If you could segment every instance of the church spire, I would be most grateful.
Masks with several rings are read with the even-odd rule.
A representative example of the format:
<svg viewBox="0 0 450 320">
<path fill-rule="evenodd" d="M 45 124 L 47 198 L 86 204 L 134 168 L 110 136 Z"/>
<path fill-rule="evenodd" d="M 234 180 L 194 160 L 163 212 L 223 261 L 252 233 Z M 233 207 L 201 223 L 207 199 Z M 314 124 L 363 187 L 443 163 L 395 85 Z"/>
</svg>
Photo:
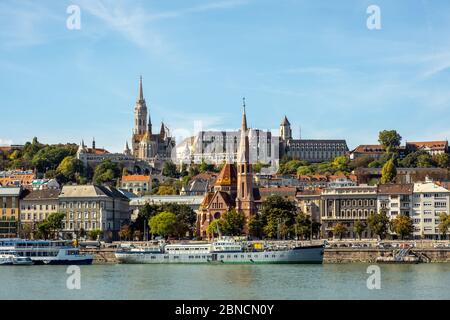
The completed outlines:
<svg viewBox="0 0 450 320">
<path fill-rule="evenodd" d="M 243 112 L 242 121 L 241 130 L 245 131 L 246 132 L 247 130 L 247 126 L 246 113 L 246 109 L 245 96 L 243 99 Z"/>
<path fill-rule="evenodd" d="M 140 76 L 139 84 L 138 101 L 139 102 L 145 101 L 144 100 L 143 90 L 142 81 L 142 76 Z"/>
</svg>

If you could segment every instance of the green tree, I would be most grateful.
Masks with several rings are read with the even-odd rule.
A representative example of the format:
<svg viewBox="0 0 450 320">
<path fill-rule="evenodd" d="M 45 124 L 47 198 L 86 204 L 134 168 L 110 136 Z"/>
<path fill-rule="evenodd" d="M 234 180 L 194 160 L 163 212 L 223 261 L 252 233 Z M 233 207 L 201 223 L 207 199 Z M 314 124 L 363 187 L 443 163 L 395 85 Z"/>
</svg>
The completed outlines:
<svg viewBox="0 0 450 320">
<path fill-rule="evenodd" d="M 312 231 L 311 219 L 302 212 L 300 212 L 295 218 L 295 223 L 294 228 L 296 231 L 297 235 L 301 238 L 306 238 L 306 239 L 310 238 Z"/>
<path fill-rule="evenodd" d="M 262 204 L 261 216 L 262 228 L 266 236 L 270 238 L 273 238 L 280 233 L 280 236 L 283 231 L 289 232 L 295 221 L 295 217 L 297 214 L 297 208 L 295 203 L 277 195 L 272 195 L 267 198 Z"/>
<path fill-rule="evenodd" d="M 64 183 L 69 182 L 69 181 L 76 182 L 76 178 L 81 176 L 83 173 L 83 168 L 84 170 L 83 163 L 79 160 L 77 159 L 73 156 L 66 156 L 61 162 L 57 168 L 56 172 L 58 179 L 59 180 Z"/>
<path fill-rule="evenodd" d="M 391 221 L 391 227 L 392 231 L 393 231 L 400 236 L 403 241 L 404 237 L 409 236 L 414 232 L 414 225 L 412 219 L 408 216 L 404 215 L 400 215 Z"/>
<path fill-rule="evenodd" d="M 52 213 L 45 219 L 42 222 L 38 223 L 37 228 L 40 236 L 44 238 L 44 239 L 48 239 L 51 235 L 54 239 L 55 238 L 57 233 L 62 229 L 63 225 L 63 221 L 65 218 L 65 213 L 61 212 L 55 212 L 57 213 Z"/>
<path fill-rule="evenodd" d="M 223 220 L 223 230 L 225 235 L 238 236 L 242 234 L 243 232 L 244 227 L 245 223 L 245 217 L 243 213 L 241 212 L 237 212 L 236 210 L 232 210 L 227 212 L 220 218 Z"/>
<path fill-rule="evenodd" d="M 341 171 L 344 172 L 349 171 L 349 159 L 345 156 L 339 156 L 335 158 L 332 163 L 333 168 L 337 171 Z"/>
<path fill-rule="evenodd" d="M 346 234 L 347 230 L 346 226 L 345 225 L 341 223 L 337 223 L 334 227 L 332 231 L 334 236 L 337 237 L 339 237 L 339 240 L 342 240 L 343 236 Z"/>
<path fill-rule="evenodd" d="M 88 233 L 88 235 L 91 241 L 92 240 L 98 240 L 102 233 L 103 232 L 99 229 L 93 229 L 95 230 L 90 230 Z"/>
<path fill-rule="evenodd" d="M 169 160 L 170 161 L 165 161 L 163 165 L 162 174 L 165 176 L 173 178 L 178 178 L 179 174 L 176 166 L 173 162 Z"/>
<path fill-rule="evenodd" d="M 362 233 L 367 229 L 367 225 L 363 222 L 359 220 L 356 220 L 353 226 L 353 232 L 358 235 L 358 236 L 361 241 L 362 237 Z"/>
<path fill-rule="evenodd" d="M 263 232 L 262 227 L 263 229 L 263 225 L 260 217 L 259 214 L 258 214 L 251 217 L 250 218 L 248 222 L 249 235 L 256 238 L 262 238 Z"/>
<path fill-rule="evenodd" d="M 176 189 L 172 186 L 160 185 L 157 192 L 155 193 L 158 195 L 174 195 L 178 194 Z"/>
<path fill-rule="evenodd" d="M 152 234 L 156 234 L 162 236 L 166 238 L 171 235 L 173 235 L 176 231 L 177 226 L 177 222 L 176 215 L 171 212 L 161 212 L 155 216 L 150 219 L 149 224 L 150 230 Z"/>
<path fill-rule="evenodd" d="M 263 168 L 267 168 L 271 166 L 269 164 L 265 164 L 261 162 L 258 160 L 252 167 L 254 173 L 260 173 L 262 169 Z"/>
<path fill-rule="evenodd" d="M 437 154 L 433 156 L 433 161 L 438 167 L 443 168 L 449 168 L 450 166 L 450 155 L 446 153 L 441 153 L 443 154 Z"/>
<path fill-rule="evenodd" d="M 121 171 L 117 164 L 112 162 L 110 159 L 105 159 L 107 160 L 104 160 L 95 168 L 94 173 L 93 179 L 94 183 L 98 184 L 109 183 L 114 184 L 116 183 L 118 178 L 120 177 Z"/>
<path fill-rule="evenodd" d="M 350 169 L 363 168 L 367 168 L 374 160 L 372 157 L 368 156 L 365 155 L 357 158 L 351 161 L 349 164 Z"/>
<path fill-rule="evenodd" d="M 439 218 L 439 222 L 440 220 L 438 227 L 439 233 L 440 233 L 442 238 L 446 239 L 448 231 L 450 224 L 450 217 L 449 215 L 445 213 L 441 213 Z"/>
<path fill-rule="evenodd" d="M 397 171 L 393 160 L 391 159 L 383 166 L 382 171 L 381 183 L 384 184 L 391 183 L 395 182 Z"/>
<path fill-rule="evenodd" d="M 432 156 L 427 153 L 426 153 L 419 155 L 417 158 L 417 167 L 422 168 L 429 168 L 434 166 Z"/>
<path fill-rule="evenodd" d="M 219 236 L 219 234 L 223 233 L 224 230 L 223 221 L 222 219 L 214 219 L 208 226 L 207 231 L 208 235 L 212 236 L 213 237 Z"/>
<path fill-rule="evenodd" d="M 386 213 L 387 212 L 382 211 L 378 213 L 373 213 L 368 216 L 367 223 L 369 228 L 374 234 L 378 235 L 381 240 L 386 236 L 389 226 L 389 218 Z"/>
<path fill-rule="evenodd" d="M 386 152 L 395 152 L 400 145 L 402 138 L 397 132 L 396 130 L 384 130 L 379 133 L 379 138 L 378 140 L 381 145 L 386 149 Z"/>
</svg>

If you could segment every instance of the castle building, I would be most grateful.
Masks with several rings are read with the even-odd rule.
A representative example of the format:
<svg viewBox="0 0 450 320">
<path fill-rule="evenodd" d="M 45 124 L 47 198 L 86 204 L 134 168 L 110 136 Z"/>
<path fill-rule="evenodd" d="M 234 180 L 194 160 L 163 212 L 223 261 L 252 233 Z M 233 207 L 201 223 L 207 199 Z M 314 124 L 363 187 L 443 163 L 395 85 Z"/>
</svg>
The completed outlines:
<svg viewBox="0 0 450 320">
<path fill-rule="evenodd" d="M 250 156 L 248 130 L 244 102 L 244 109 L 240 134 L 240 141 L 236 163 L 226 163 L 222 169 L 214 185 L 214 191 L 207 192 L 200 207 L 197 219 L 197 228 L 199 235 L 204 238 L 208 236 L 207 231 L 209 224 L 214 220 L 219 219 L 227 212 L 233 209 L 244 214 L 246 222 L 244 229 L 244 233 L 248 233 L 248 220 L 258 212 L 255 203 L 255 191 L 253 187 L 253 178 L 252 165 L 250 161 Z"/>
<path fill-rule="evenodd" d="M 331 161 L 336 157 L 346 155 L 349 150 L 345 140 L 334 140 L 312 139 L 293 139 L 291 125 L 286 116 L 285 116 L 280 125 L 280 157 L 287 156 L 293 159 L 302 160 L 312 163 L 317 163 Z"/>
<path fill-rule="evenodd" d="M 161 125 L 160 131 L 157 135 L 152 133 L 152 124 L 150 114 L 147 108 L 146 102 L 144 98 L 142 82 L 142 76 L 139 82 L 139 90 L 134 112 L 134 127 L 132 137 L 132 146 L 131 153 L 136 159 L 147 160 L 153 159 L 156 157 L 160 159 L 170 159 L 172 150 L 175 146 L 175 140 L 170 135 L 168 129 L 163 122 Z M 128 150 L 128 143 L 126 148 Z"/>
</svg>

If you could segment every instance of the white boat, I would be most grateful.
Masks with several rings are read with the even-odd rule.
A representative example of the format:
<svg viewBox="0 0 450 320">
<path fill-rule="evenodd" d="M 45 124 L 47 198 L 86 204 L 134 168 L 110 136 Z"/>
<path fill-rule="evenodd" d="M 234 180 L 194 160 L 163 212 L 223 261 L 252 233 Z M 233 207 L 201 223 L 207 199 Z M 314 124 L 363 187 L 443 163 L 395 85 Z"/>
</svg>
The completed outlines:
<svg viewBox="0 0 450 320">
<path fill-rule="evenodd" d="M 88 254 L 81 254 L 79 251 L 79 247 L 73 246 L 72 241 L 56 240 L 33 240 L 11 239 L 0 239 L 0 252 L 13 257 L 12 262 L 17 265 L 29 264 L 29 260 L 31 260 L 33 264 L 82 265 L 87 264 L 92 264 L 93 256 Z"/>
<path fill-rule="evenodd" d="M 0 253 L 0 265 L 12 265 L 13 263 L 13 255 L 8 253 Z"/>
<path fill-rule="evenodd" d="M 172 244 L 168 245 L 161 243 L 157 246 L 130 248 L 125 248 L 118 250 L 115 254 L 117 260 L 121 263 L 150 264 L 180 263 L 199 264 L 217 263 L 222 264 L 289 264 L 319 264 L 323 263 L 324 245 L 298 246 L 289 248 L 273 247 L 263 247 L 259 249 L 248 247 L 241 243 L 237 242 L 230 238 L 224 238 L 213 243 L 197 244 Z"/>
</svg>

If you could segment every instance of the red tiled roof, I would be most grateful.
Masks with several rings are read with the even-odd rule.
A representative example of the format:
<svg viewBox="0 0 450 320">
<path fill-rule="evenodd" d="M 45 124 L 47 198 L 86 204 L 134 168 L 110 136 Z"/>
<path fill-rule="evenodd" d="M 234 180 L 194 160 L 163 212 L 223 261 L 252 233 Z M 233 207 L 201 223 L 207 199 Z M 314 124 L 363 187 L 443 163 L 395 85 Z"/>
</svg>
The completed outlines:
<svg viewBox="0 0 450 320">
<path fill-rule="evenodd" d="M 127 176 L 122 176 L 122 181 L 130 182 L 131 181 L 139 181 L 146 182 L 150 181 L 151 176 L 139 175 L 125 175 Z"/>
</svg>

